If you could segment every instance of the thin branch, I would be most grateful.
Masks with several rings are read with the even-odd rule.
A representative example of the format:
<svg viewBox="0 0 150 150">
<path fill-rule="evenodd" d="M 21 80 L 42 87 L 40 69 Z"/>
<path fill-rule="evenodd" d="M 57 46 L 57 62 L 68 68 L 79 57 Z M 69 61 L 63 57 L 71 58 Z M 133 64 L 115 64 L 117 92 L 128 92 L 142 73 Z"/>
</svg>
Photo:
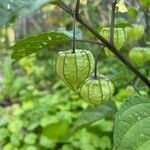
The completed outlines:
<svg viewBox="0 0 150 150">
<path fill-rule="evenodd" d="M 149 25 L 149 21 L 148 8 L 144 13 L 145 18 L 146 30 L 145 28 L 146 33 L 149 33 L 149 29 L 150 29 Z"/>
<path fill-rule="evenodd" d="M 98 53 L 95 59 L 95 63 L 94 74 L 94 79 L 97 79 L 97 74 L 98 76 L 97 71 L 98 60 L 100 55 L 104 48 L 103 46 L 100 51 Z"/>
<path fill-rule="evenodd" d="M 112 10 L 111 21 L 110 34 L 110 42 L 113 46 L 114 44 L 114 26 L 115 18 L 116 4 L 117 1 L 115 0 L 116 1 L 112 0 L 111 5 L 112 3 Z"/>
<path fill-rule="evenodd" d="M 88 43 L 100 45 L 102 46 L 104 44 L 100 41 L 91 40 L 85 39 L 76 39 L 76 42 L 83 42 L 81 43 L 85 42 L 83 43 Z"/>
<path fill-rule="evenodd" d="M 75 37 L 76 38 L 75 36 L 76 32 L 75 34 L 76 30 L 75 32 L 76 28 L 76 17 L 78 16 L 79 12 L 80 0 L 77 0 L 76 4 L 75 11 L 73 11 L 73 53 L 75 53 L 76 43 Z"/>
<path fill-rule="evenodd" d="M 75 53 L 76 43 L 75 37 L 76 39 L 75 34 L 75 33 L 76 19 L 76 15 L 74 11 L 73 20 L 73 51 L 71 52 Z"/>
<path fill-rule="evenodd" d="M 76 7 L 76 15 L 77 17 L 79 13 L 80 1 L 80 0 L 77 0 Z"/>
<path fill-rule="evenodd" d="M 84 20 L 79 14 L 76 19 L 77 19 L 78 23 L 79 22 L 88 30 L 103 43 L 104 43 L 104 46 L 108 47 L 109 50 L 124 64 L 138 77 L 150 88 L 150 80 L 149 80 L 140 72 L 126 59 L 123 55 L 119 53 L 116 47 L 115 47 L 105 39 L 92 27 L 85 21 Z M 73 13 L 71 8 L 64 3 L 62 1 L 61 4 L 58 6 L 63 9 L 71 15 L 73 16 Z"/>
<path fill-rule="evenodd" d="M 145 32 L 148 33 L 149 33 L 149 28 L 150 30 L 149 23 L 149 19 L 150 21 L 148 13 L 149 12 L 149 8 L 147 8 L 145 9 L 143 5 L 142 6 L 141 1 L 137 0 L 139 1 L 137 2 L 139 6 L 143 12 L 144 14 L 146 27 Z"/>
</svg>

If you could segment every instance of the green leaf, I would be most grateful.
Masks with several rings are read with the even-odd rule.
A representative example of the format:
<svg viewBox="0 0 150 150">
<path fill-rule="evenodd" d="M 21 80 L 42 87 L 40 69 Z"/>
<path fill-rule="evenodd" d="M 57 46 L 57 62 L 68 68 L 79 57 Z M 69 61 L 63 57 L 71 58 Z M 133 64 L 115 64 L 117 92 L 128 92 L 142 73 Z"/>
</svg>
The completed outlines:
<svg viewBox="0 0 150 150">
<path fill-rule="evenodd" d="M 115 119 L 114 134 L 113 138 L 114 142 L 114 150 L 149 150 L 150 140 L 150 126 L 149 128 L 150 122 L 150 99 L 146 97 L 140 96 L 135 96 L 133 97 L 129 97 L 123 104 L 117 114 Z"/>
<path fill-rule="evenodd" d="M 1 128 L 6 125 L 10 122 L 10 119 L 8 114 L 6 114 L 5 108 L 0 107 L 0 128 Z M 0 94 L 1 94 L 1 93 L 0 92 Z"/>
<path fill-rule="evenodd" d="M 51 140 L 58 141 L 65 141 L 69 134 L 69 123 L 65 121 L 59 121 L 59 122 L 48 125 L 47 127 L 43 129 L 43 135 L 47 137 Z"/>
<path fill-rule="evenodd" d="M 131 18 L 132 16 L 132 19 L 136 19 L 136 18 L 138 14 L 138 13 L 134 7 L 128 7 L 128 14 Z"/>
<path fill-rule="evenodd" d="M 80 117 L 77 120 L 74 124 L 73 131 L 73 132 L 76 131 L 76 130 L 86 126 L 87 125 L 88 125 L 103 118 L 110 116 L 116 112 L 117 110 L 117 109 L 113 101 L 108 101 L 107 103 L 99 106 L 95 108 L 90 106 L 91 107 L 89 107 L 81 113 Z"/>
<path fill-rule="evenodd" d="M 39 9 L 39 8 L 45 4 L 49 3 L 56 4 L 60 3 L 62 1 L 60 0 L 35 0 L 37 1 L 33 0 L 26 0 L 28 1 L 20 0 L 12 0 L 14 1 L 7 0 L 3 1 L 5 0 L 0 0 L 0 26 L 4 25 L 8 25 L 6 24 L 13 22 L 17 17 L 29 15 L 29 14 L 34 12 L 34 11 Z"/>
<path fill-rule="evenodd" d="M 145 7 L 149 8 L 150 6 L 150 1 L 148 0 L 141 0 L 141 2 Z"/>
<path fill-rule="evenodd" d="M 19 131 L 19 129 L 20 131 L 23 126 L 23 121 L 17 118 L 13 120 L 9 123 L 8 128 L 12 133 L 15 132 Z"/>
<path fill-rule="evenodd" d="M 34 145 L 25 145 L 24 148 L 23 146 L 21 150 L 37 150 L 37 147 Z"/>
<path fill-rule="evenodd" d="M 9 135 L 9 133 L 7 129 L 2 127 L 0 129 L 0 143 L 3 143 L 5 140 Z"/>
<path fill-rule="evenodd" d="M 3 146 L 3 150 L 19 150 L 16 146 L 11 143 L 7 143 L 7 144 Z"/>
<path fill-rule="evenodd" d="M 55 143 L 47 137 L 43 136 L 41 136 L 40 139 L 39 144 L 44 147 L 47 148 L 48 148 L 51 149 L 49 148 L 54 149 Z"/>
<path fill-rule="evenodd" d="M 13 74 L 12 65 L 12 61 L 10 57 L 6 57 L 4 60 L 3 69 L 5 79 L 4 77 L 4 79 L 6 84 L 9 86 L 13 83 L 11 82 L 14 81 L 13 78 Z"/>
<path fill-rule="evenodd" d="M 16 146 L 19 146 L 21 141 L 23 137 L 23 136 L 22 132 L 15 132 L 11 134 L 10 139 L 11 143 Z"/>
<path fill-rule="evenodd" d="M 13 49 L 12 59 L 16 60 L 16 61 L 22 58 L 38 51 L 41 50 L 48 48 L 48 47 L 64 43 L 70 40 L 71 40 L 70 37 L 69 38 L 66 34 L 55 32 L 48 32 L 50 33 L 45 33 L 34 36 L 27 37 L 26 39 L 21 40 L 17 41 L 15 45 L 12 47 Z"/>
<path fill-rule="evenodd" d="M 33 133 L 30 133 L 26 135 L 24 141 L 26 144 L 35 144 L 37 137 L 37 135 Z"/>
</svg>

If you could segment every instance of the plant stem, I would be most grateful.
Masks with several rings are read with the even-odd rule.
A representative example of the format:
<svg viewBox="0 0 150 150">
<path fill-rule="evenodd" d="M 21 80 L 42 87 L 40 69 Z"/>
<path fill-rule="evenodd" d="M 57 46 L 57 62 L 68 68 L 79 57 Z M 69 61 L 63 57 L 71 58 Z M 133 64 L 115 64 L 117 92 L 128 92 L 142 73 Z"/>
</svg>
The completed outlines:
<svg viewBox="0 0 150 150">
<path fill-rule="evenodd" d="M 112 0 L 111 5 L 112 3 L 112 8 L 111 21 L 110 34 L 110 42 L 113 46 L 114 44 L 114 29 L 115 15 L 116 5 L 116 1 L 114 1 Z"/>
<path fill-rule="evenodd" d="M 100 54 L 104 47 L 102 47 L 102 48 L 98 53 L 95 59 L 95 63 L 94 74 L 94 79 L 97 79 L 97 69 L 98 59 Z"/>
<path fill-rule="evenodd" d="M 76 15 L 74 11 L 73 22 L 73 48 L 71 49 L 73 49 L 72 53 L 75 53 L 76 44 L 76 40 L 74 39 L 76 39 L 75 34 L 75 27 L 76 19 Z"/>
<path fill-rule="evenodd" d="M 104 44 L 100 41 L 98 41 L 86 39 L 76 39 L 76 42 L 78 42 L 88 43 L 100 45 L 102 46 Z"/>
<path fill-rule="evenodd" d="M 138 77 L 150 88 L 150 80 L 146 78 L 143 74 L 136 69 L 124 56 L 118 52 L 117 48 L 115 47 L 105 39 L 91 26 L 85 21 L 84 20 L 79 14 L 76 19 L 79 22 L 88 30 L 104 44 L 104 46 L 106 46 L 120 61 L 124 64 Z M 72 9 L 64 3 L 62 1 L 61 4 L 58 6 L 63 9 L 68 13 L 73 16 Z"/>
<path fill-rule="evenodd" d="M 76 38 L 75 35 L 76 37 L 75 32 L 76 28 L 75 30 L 76 26 L 76 17 L 78 16 L 79 12 L 80 0 L 77 0 L 76 4 L 75 11 L 73 11 L 73 53 L 75 53 L 76 43 Z"/>
<path fill-rule="evenodd" d="M 95 63 L 94 74 L 94 79 L 97 79 L 97 68 L 98 60 L 99 52 L 95 59 Z"/>
<path fill-rule="evenodd" d="M 80 2 L 80 0 L 77 0 L 75 14 L 76 12 L 76 16 L 78 16 L 79 12 Z"/>
<path fill-rule="evenodd" d="M 141 4 L 140 0 L 138 0 L 138 3 L 140 7 L 144 14 L 146 27 L 145 31 L 148 35 L 150 30 L 149 23 L 149 19 L 150 21 L 149 17 L 148 12 L 149 14 L 149 8 L 146 8 L 146 10 L 142 4 Z"/>
<path fill-rule="evenodd" d="M 145 32 L 148 33 L 149 33 L 149 28 L 150 30 L 149 25 L 149 18 L 148 11 L 149 13 L 148 8 L 144 13 L 146 26 Z"/>
</svg>

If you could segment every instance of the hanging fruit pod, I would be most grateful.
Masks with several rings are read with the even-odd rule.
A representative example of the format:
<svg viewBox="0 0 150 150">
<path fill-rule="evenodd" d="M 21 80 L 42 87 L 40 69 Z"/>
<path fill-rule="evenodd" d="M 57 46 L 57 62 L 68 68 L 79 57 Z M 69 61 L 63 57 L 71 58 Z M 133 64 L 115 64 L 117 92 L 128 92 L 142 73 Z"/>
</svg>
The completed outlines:
<svg viewBox="0 0 150 150">
<path fill-rule="evenodd" d="M 114 28 L 114 43 L 115 47 L 119 50 L 125 45 L 126 41 L 127 38 L 126 33 L 123 28 Z M 105 27 L 101 29 L 100 33 L 105 39 L 109 41 L 110 39 L 110 28 L 106 27 Z M 104 48 L 105 52 L 107 56 L 113 56 L 113 54 L 108 48 Z"/>
<path fill-rule="evenodd" d="M 113 95 L 114 91 L 114 86 L 111 80 L 106 76 L 102 75 L 98 75 L 98 77 L 96 79 L 88 78 L 83 84 L 80 89 L 80 94 L 81 98 L 90 104 L 94 106 L 97 106 L 105 102 Z"/>
<path fill-rule="evenodd" d="M 63 51 L 59 52 L 55 62 L 56 72 L 57 76 L 69 87 L 74 91 L 76 91 L 80 86 L 90 75 L 93 72 L 94 68 L 94 58 L 91 52 L 87 50 L 76 49 L 75 51 L 77 52 L 73 53 L 72 54 L 72 50 L 67 51 Z"/>
<path fill-rule="evenodd" d="M 131 27 L 126 27 L 125 30 L 126 34 L 127 32 L 127 40 L 131 42 L 137 41 L 141 39 L 144 33 L 144 26 L 140 24 L 136 24 Z"/>
<path fill-rule="evenodd" d="M 150 61 L 150 47 L 135 47 L 131 49 L 129 53 L 129 58 L 131 62 L 140 67 L 145 63 L 149 61 Z"/>
</svg>

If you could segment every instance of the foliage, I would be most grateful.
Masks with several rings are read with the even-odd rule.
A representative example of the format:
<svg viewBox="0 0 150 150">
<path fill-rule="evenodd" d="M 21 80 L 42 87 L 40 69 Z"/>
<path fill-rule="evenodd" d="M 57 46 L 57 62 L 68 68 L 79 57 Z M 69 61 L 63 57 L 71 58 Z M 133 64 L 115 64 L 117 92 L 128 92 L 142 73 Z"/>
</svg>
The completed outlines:
<svg viewBox="0 0 150 150">
<path fill-rule="evenodd" d="M 56 75 L 54 62 L 58 52 L 72 49 L 72 17 L 65 13 L 55 5 L 60 5 L 61 0 L 39 0 L 35 1 L 31 0 L 25 1 L 21 0 L 5 1 L 0 1 L 0 51 L 1 49 L 0 63 L 0 149 L 7 150 L 96 150 L 104 150 L 119 149 L 123 150 L 130 149 L 136 150 L 138 145 L 140 150 L 144 150 L 149 148 L 149 107 L 150 91 L 140 79 L 114 57 L 107 56 L 103 51 L 98 57 L 97 54 L 101 49 L 99 44 L 85 43 L 84 39 L 88 39 L 97 42 L 96 38 L 80 24 L 76 23 L 76 49 L 85 49 L 90 51 L 99 61 L 97 68 L 98 73 L 107 75 L 112 81 L 115 87 L 115 93 L 107 102 L 95 107 L 90 106 L 85 102 L 81 98 L 78 93 L 74 93 L 59 80 Z M 143 51 L 145 56 L 140 60 L 137 59 L 137 52 L 132 60 L 141 63 L 135 67 L 149 79 L 150 75 L 149 46 L 150 46 L 149 19 L 147 19 L 149 11 L 149 1 L 147 0 L 132 3 L 132 1 L 120 0 L 117 4 L 117 9 L 115 23 L 115 30 L 121 29 L 123 39 L 118 37 L 119 32 L 115 33 L 118 40 L 123 40 L 123 43 L 119 44 L 120 51 L 126 58 L 130 60 L 130 54 L 134 49 L 139 48 Z M 110 29 L 109 14 L 111 14 L 110 1 L 100 0 L 102 1 L 94 0 L 93 1 L 81 0 L 80 13 L 85 20 L 99 32 L 103 29 Z M 74 9 L 75 0 L 62 1 Z M 107 33 L 106 39 L 109 41 L 109 33 Z"/>
<path fill-rule="evenodd" d="M 5 1 L 1 0 L 0 3 L 0 9 L 1 7 L 0 12 L 0 23 L 1 27 L 3 25 L 7 25 L 9 23 L 14 22 L 12 21 L 18 17 L 28 15 L 38 9 L 43 5 L 49 2 L 50 3 L 59 3 L 59 0 L 42 0 L 42 1 L 40 0 L 36 1 L 36 2 L 32 0 L 25 1 L 21 0 L 12 0 L 14 1 L 7 0 Z"/>
<path fill-rule="evenodd" d="M 18 60 L 24 57 L 36 52 L 40 50 L 43 50 L 54 45 L 64 43 L 69 41 L 71 39 L 68 36 L 62 33 L 52 32 L 48 33 L 46 33 L 34 36 L 28 37 L 25 39 L 19 41 L 12 47 L 14 50 L 14 52 L 12 56 L 13 59 Z"/>
<path fill-rule="evenodd" d="M 150 121 L 149 118 L 149 113 L 150 107 L 149 102 L 149 98 L 145 97 L 137 96 L 135 97 L 131 97 L 126 100 L 123 104 L 118 112 L 117 111 L 116 117 L 114 131 L 114 150 L 120 150 L 129 149 L 134 150 L 139 149 L 143 150 L 145 149 L 149 149 L 149 141 L 150 139 L 149 130 L 148 126 Z"/>
<path fill-rule="evenodd" d="M 1 98 L 2 104 L 6 107 L 1 107 L 0 112 L 0 132 L 4 134 L 0 139 L 4 149 L 24 149 L 31 146 L 35 149 L 39 148 L 44 149 L 55 149 L 60 142 L 62 147 L 61 149 L 65 149 L 66 147 L 76 149 L 80 146 L 82 150 L 87 147 L 94 149 L 98 146 L 99 147 L 111 147 L 111 141 L 109 137 L 104 134 L 102 137 L 100 137 L 105 144 L 99 143 L 99 138 L 91 131 L 86 130 L 82 128 L 100 119 L 106 116 L 108 117 L 116 112 L 116 108 L 113 102 L 109 102 L 109 103 L 96 109 L 90 108 L 80 99 L 78 95 L 74 95 L 71 91 L 63 86 L 62 83 L 54 81 L 54 83 L 47 82 L 45 71 L 49 71 L 48 75 L 54 76 L 54 71 L 52 72 L 51 68 L 43 66 L 40 73 L 39 67 L 44 62 L 36 58 L 35 55 L 21 59 L 20 64 L 24 69 L 24 75 L 20 76 L 21 75 L 15 76 L 11 80 L 11 82 L 16 83 L 18 79 L 22 82 L 18 85 L 22 85 L 14 94 L 14 89 L 17 89 L 17 84 L 13 85 L 16 87 L 10 87 L 10 90 L 6 92 L 2 99 Z M 105 128 L 99 127 L 98 122 L 95 124 L 93 124 L 93 129 L 98 127 L 98 130 L 105 133 Z M 111 125 L 111 119 L 102 121 L 101 125 L 106 124 Z M 9 104 L 9 100 L 6 99 L 9 94 L 9 99 L 14 100 L 13 104 Z M 9 64 L 9 72 L 13 73 L 11 62 Z M 22 62 L 27 62 L 28 59 L 28 66 L 30 63 L 30 69 L 26 69 L 26 64 Z M 97 140 L 93 143 L 86 145 L 93 138 Z M 49 94 L 49 86 L 50 88 L 52 83 L 53 86 Z M 86 117 L 87 113 L 89 117 L 91 114 L 91 119 Z M 112 132 L 112 128 L 109 128 L 109 132 Z M 97 115 L 93 119 L 93 114 Z M 86 107 L 88 109 L 82 112 Z M 82 135 L 83 139 L 79 140 Z M 54 62 L 48 59 L 47 61 Z M 35 60 L 37 62 L 33 65 Z M 32 68 L 35 71 L 31 71 Z M 83 117 L 78 118 L 83 115 Z M 109 142 L 109 145 L 106 144 Z M 3 102 L 7 102 L 6 104 Z M 4 62 L 8 63 L 7 61 Z M 74 132 L 72 136 L 71 135 Z"/>
</svg>

